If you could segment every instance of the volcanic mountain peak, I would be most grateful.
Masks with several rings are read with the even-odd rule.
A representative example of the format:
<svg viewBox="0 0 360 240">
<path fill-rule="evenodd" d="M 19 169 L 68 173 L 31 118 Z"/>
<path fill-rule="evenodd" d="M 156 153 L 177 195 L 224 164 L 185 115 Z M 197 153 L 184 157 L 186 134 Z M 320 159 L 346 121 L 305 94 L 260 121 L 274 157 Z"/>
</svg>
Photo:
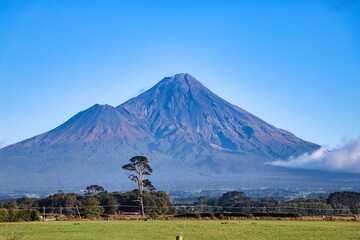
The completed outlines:
<svg viewBox="0 0 360 240">
<path fill-rule="evenodd" d="M 163 152 L 174 152 L 177 158 L 185 159 L 187 151 L 193 151 L 190 146 L 195 146 L 203 148 L 200 152 L 207 151 L 231 151 L 243 154 L 251 152 L 271 158 L 285 158 L 291 155 L 296 155 L 316 149 L 317 145 L 301 140 L 292 134 L 271 125 L 244 110 L 229 103 L 219 97 L 204 86 L 197 80 L 189 74 L 178 74 L 172 77 L 167 77 L 162 80 L 151 89 L 115 108 L 109 105 L 101 105 L 97 104 L 84 111 L 80 112 L 63 124 L 48 132 L 24 141 L 19 144 L 28 148 L 35 145 L 51 145 L 110 141 L 151 143 L 148 148 L 159 150 Z"/>
<path fill-rule="evenodd" d="M 264 156 L 284 158 L 290 154 L 298 155 L 305 151 L 312 151 L 319 146 L 304 141 L 285 131 L 278 129 L 246 111 L 236 106 L 231 104 L 219 97 L 204 86 L 192 76 L 188 74 L 178 74 L 172 77 L 167 77 L 162 80 L 151 89 L 117 107 L 125 109 L 132 115 L 135 116 L 146 125 L 155 137 L 155 139 L 170 141 L 168 145 L 177 147 L 190 142 L 202 146 L 218 150 L 229 150 L 244 153 L 253 152 L 257 152 Z"/>
<path fill-rule="evenodd" d="M 237 174 L 243 172 L 259 171 L 257 175 L 252 173 L 248 176 L 261 177 L 265 170 L 273 171 L 273 167 L 263 164 L 271 159 L 285 159 L 315 150 L 320 146 L 305 141 L 288 132 L 275 127 L 246 111 L 224 100 L 209 90 L 189 74 L 178 74 L 171 77 L 166 77 L 149 90 L 117 107 L 97 104 L 77 114 L 63 124 L 50 131 L 0 150 L 0 189 L 30 182 L 35 174 L 41 173 L 37 187 L 51 184 L 56 190 L 63 187 L 55 183 L 64 183 L 64 188 L 73 187 L 75 182 L 84 186 L 102 181 L 106 184 L 114 184 L 114 179 L 121 183 L 117 167 L 135 155 L 145 155 L 153 160 L 163 185 L 170 181 L 179 188 L 179 182 L 174 176 L 181 176 L 180 182 L 186 179 L 192 179 L 189 186 L 193 186 L 195 178 L 206 183 L 206 179 L 220 179 L 213 174 L 215 173 L 222 178 L 230 173 Z M 229 180 L 238 184 L 238 174 L 236 177 L 224 180 L 227 185 Z M 18 172 L 22 178 L 12 179 L 11 172 Z"/>
</svg>

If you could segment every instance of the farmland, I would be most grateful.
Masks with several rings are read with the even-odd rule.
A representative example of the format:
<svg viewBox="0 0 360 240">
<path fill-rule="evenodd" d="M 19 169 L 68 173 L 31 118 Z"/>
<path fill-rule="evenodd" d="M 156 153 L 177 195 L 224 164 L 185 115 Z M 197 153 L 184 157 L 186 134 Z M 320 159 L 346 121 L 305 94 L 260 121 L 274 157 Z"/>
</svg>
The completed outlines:
<svg viewBox="0 0 360 240">
<path fill-rule="evenodd" d="M 195 239 L 198 240 L 222 239 L 220 240 L 235 239 L 332 239 L 360 239 L 360 222 L 344 221 L 294 221 L 282 220 L 278 221 L 246 220 L 187 220 L 155 221 L 156 220 L 142 221 L 64 221 L 40 222 L 0 223 L 0 240 L 11 239 L 11 240 L 24 239 L 32 240 L 51 239 L 65 239 L 69 240 L 74 239 L 124 239 L 131 240 L 152 239 L 156 240 L 165 239 L 175 239 L 176 235 L 182 234 L 185 240 Z"/>
</svg>

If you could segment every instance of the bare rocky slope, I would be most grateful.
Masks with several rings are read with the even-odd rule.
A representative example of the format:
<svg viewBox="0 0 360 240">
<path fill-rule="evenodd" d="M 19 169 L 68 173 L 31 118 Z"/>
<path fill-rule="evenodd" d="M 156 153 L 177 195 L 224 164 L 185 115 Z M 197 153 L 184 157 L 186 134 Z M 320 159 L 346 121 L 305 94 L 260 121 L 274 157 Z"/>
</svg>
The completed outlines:
<svg viewBox="0 0 360 240">
<path fill-rule="evenodd" d="M 186 189 L 207 188 L 276 187 L 314 185 L 314 180 L 319 187 L 344 176 L 312 171 L 291 170 L 269 166 L 266 162 L 278 159 L 284 159 L 316 150 L 319 146 L 301 139 L 286 131 L 275 127 L 246 111 L 227 102 L 209 90 L 189 74 L 179 74 L 165 78 L 149 90 L 117 107 L 97 104 L 84 111 L 80 112 L 63 124 L 52 130 L 0 150 L 0 190 L 5 191 L 25 190 L 32 191 L 53 191 L 61 189 L 69 191 L 77 191 L 91 184 L 100 184 L 110 189 L 126 189 L 132 187 L 121 167 L 133 155 L 146 155 L 154 169 L 153 180 L 158 187 L 164 189 Z"/>
</svg>

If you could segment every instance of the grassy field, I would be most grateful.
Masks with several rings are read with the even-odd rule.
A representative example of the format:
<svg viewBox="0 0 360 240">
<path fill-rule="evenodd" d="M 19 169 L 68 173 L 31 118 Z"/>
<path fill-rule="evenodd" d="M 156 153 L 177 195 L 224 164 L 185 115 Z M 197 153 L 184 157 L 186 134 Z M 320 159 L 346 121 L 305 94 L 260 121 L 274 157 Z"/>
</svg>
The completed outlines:
<svg viewBox="0 0 360 240">
<path fill-rule="evenodd" d="M 183 234 L 184 240 L 203 240 L 218 239 L 222 240 L 245 239 L 302 239 L 314 239 L 318 240 L 323 239 L 360 239 L 360 222 L 334 222 L 292 221 L 219 221 L 197 221 L 92 221 L 70 222 L 40 222 L 18 223 L 0 223 L 0 240 L 11 239 L 11 240 L 24 239 L 34 240 L 49 239 L 62 239 L 66 240 L 77 239 L 120 239 L 133 240 L 150 239 L 159 240 L 164 239 L 175 240 L 176 235 Z"/>
</svg>

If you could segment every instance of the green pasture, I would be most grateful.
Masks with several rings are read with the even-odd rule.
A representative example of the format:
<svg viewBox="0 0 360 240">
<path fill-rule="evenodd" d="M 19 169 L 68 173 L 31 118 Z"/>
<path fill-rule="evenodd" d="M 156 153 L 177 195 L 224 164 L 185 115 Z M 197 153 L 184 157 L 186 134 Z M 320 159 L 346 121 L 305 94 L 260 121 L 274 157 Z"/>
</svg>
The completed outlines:
<svg viewBox="0 0 360 240">
<path fill-rule="evenodd" d="M 152 220 L 148 221 L 89 221 L 69 222 L 65 221 L 41 222 L 0 223 L 0 240 L 34 239 L 38 240 L 59 239 L 69 240 L 73 239 L 102 240 L 110 239 L 139 240 L 143 239 L 150 240 L 159 240 L 164 239 L 175 240 L 176 236 L 182 233 L 184 240 L 203 240 L 218 239 L 222 240 L 247 239 L 297 239 L 301 240 L 310 239 L 334 239 L 338 240 L 343 239 L 360 239 L 360 222 L 294 221 L 252 221 L 248 220 L 240 221 L 223 221 L 219 220 L 191 221 L 159 221 Z"/>
</svg>

